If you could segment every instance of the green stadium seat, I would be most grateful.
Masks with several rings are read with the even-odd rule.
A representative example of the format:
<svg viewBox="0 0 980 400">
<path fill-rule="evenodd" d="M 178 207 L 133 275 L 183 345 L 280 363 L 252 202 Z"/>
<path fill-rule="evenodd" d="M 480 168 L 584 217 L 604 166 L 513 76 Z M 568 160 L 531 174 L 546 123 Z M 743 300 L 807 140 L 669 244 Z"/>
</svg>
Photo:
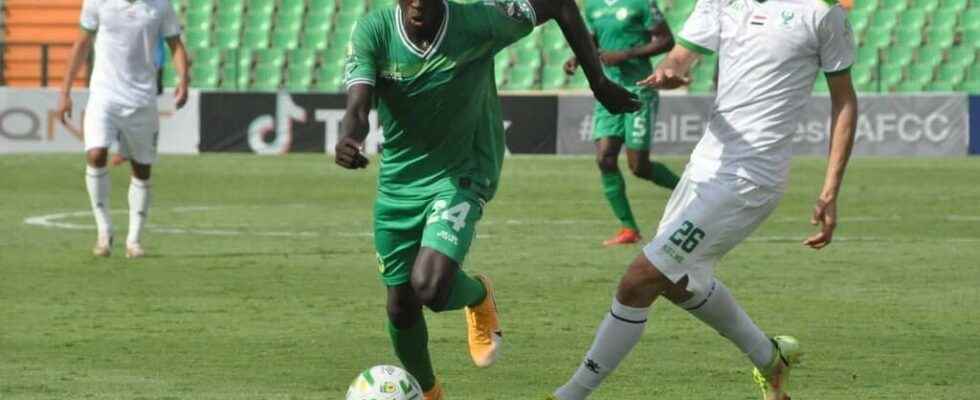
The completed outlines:
<svg viewBox="0 0 980 400">
<path fill-rule="evenodd" d="M 280 49 L 270 48 L 268 49 L 257 49 L 243 53 L 246 58 L 250 59 L 251 63 L 255 64 L 256 68 L 261 67 L 268 67 L 276 69 L 282 69 L 286 62 L 285 52 Z"/>
<path fill-rule="evenodd" d="M 885 53 L 885 62 L 893 65 L 904 66 L 910 63 L 913 58 L 913 49 L 909 47 L 890 47 Z"/>
<path fill-rule="evenodd" d="M 948 63 L 953 65 L 964 66 L 972 65 L 976 60 L 976 49 L 972 46 L 964 45 L 950 47 L 948 50 L 949 52 L 949 58 Z"/>
<path fill-rule="evenodd" d="M 897 17 L 899 13 L 893 10 L 882 9 L 875 12 L 870 24 L 873 29 L 886 31 L 890 32 L 897 25 L 898 17 Z"/>
<path fill-rule="evenodd" d="M 877 48 L 863 46 L 857 49 L 857 63 L 861 64 L 865 64 L 872 65 L 877 63 L 879 59 L 879 53 Z"/>
<path fill-rule="evenodd" d="M 256 30 L 254 29 L 269 31 L 267 30 L 271 29 L 272 21 L 271 15 L 260 14 L 256 13 L 249 13 L 244 16 L 244 24 L 243 28 L 246 30 Z"/>
<path fill-rule="evenodd" d="M 829 92 L 829 88 L 827 80 L 825 76 L 818 75 L 815 80 L 813 89 L 813 93 L 821 94 Z"/>
<path fill-rule="evenodd" d="M 340 0 L 340 9 L 341 13 L 352 13 L 358 15 L 362 15 L 367 12 L 367 3 L 363 0 Z"/>
<path fill-rule="evenodd" d="M 965 29 L 963 33 L 962 42 L 964 45 L 968 45 L 972 44 L 975 49 L 980 49 L 980 26 L 975 28 L 971 28 Z"/>
<path fill-rule="evenodd" d="M 268 20 L 270 20 L 274 13 L 275 9 L 275 2 L 270 0 L 251 0 L 247 8 L 248 12 L 248 18 L 262 18 Z"/>
<path fill-rule="evenodd" d="M 957 90 L 964 91 L 973 94 L 980 94 L 980 79 L 975 80 L 970 80 L 962 82 L 957 88 Z"/>
<path fill-rule="evenodd" d="M 219 27 L 226 28 L 230 24 L 241 26 L 244 19 L 244 8 L 236 8 L 238 9 L 232 8 L 227 9 L 221 8 L 218 9 L 214 17 L 216 26 Z"/>
<path fill-rule="evenodd" d="M 928 85 L 927 88 L 929 91 L 940 92 L 951 92 L 955 91 L 956 84 L 952 82 L 943 82 L 937 81 Z"/>
<path fill-rule="evenodd" d="M 255 67 L 257 68 L 253 72 L 253 77 L 248 88 L 252 90 L 260 90 L 265 91 L 278 90 L 282 80 L 281 70 L 270 66 Z"/>
<path fill-rule="evenodd" d="M 306 0 L 280 0 L 278 11 L 281 15 L 285 11 L 291 14 L 302 14 L 306 9 Z"/>
<path fill-rule="evenodd" d="M 216 7 L 219 12 L 226 11 L 232 11 L 237 12 L 241 14 L 245 7 L 245 0 L 218 0 L 217 3 L 217 7 Z"/>
<path fill-rule="evenodd" d="M 876 27 L 868 28 L 862 47 L 870 47 L 875 49 L 879 49 L 887 47 L 891 44 L 891 32 L 890 28 Z"/>
<path fill-rule="evenodd" d="M 188 30 L 193 29 L 201 29 L 205 30 L 210 29 L 212 22 L 212 15 L 209 9 L 208 11 L 193 11 L 188 13 L 185 17 L 185 26 Z"/>
<path fill-rule="evenodd" d="M 963 81 L 964 81 L 966 69 L 962 66 L 956 65 L 941 65 L 936 75 L 935 80 L 937 82 L 948 82 L 957 85 Z"/>
<path fill-rule="evenodd" d="M 502 88 L 504 90 L 516 90 L 521 91 L 538 89 L 540 85 L 536 84 L 536 69 L 524 65 L 518 64 L 510 69 L 509 75 Z"/>
<path fill-rule="evenodd" d="M 297 32 L 283 31 L 277 31 L 273 33 L 272 39 L 272 43 L 274 47 L 284 49 L 293 49 L 299 47 L 299 37 Z"/>
<path fill-rule="evenodd" d="M 898 84 L 903 78 L 903 71 L 901 67 L 887 66 L 882 66 L 880 69 L 878 79 L 880 81 L 882 88 L 886 91 Z"/>
<path fill-rule="evenodd" d="M 190 72 L 191 76 L 191 86 L 198 88 L 214 88 L 218 86 L 219 76 L 219 69 L 204 65 L 193 65 Z"/>
<path fill-rule="evenodd" d="M 872 76 L 871 69 L 866 67 L 853 67 L 851 71 L 853 84 L 856 89 L 861 92 L 870 91 L 871 89 L 870 83 L 872 82 Z"/>
<path fill-rule="evenodd" d="M 567 77 L 561 67 L 545 67 L 542 71 L 541 84 L 543 90 L 560 90 L 565 84 Z"/>
<path fill-rule="evenodd" d="M 279 14 L 279 17 L 277 17 L 274 29 L 278 31 L 289 31 L 294 33 L 298 33 L 302 30 L 303 26 L 303 19 L 302 15 L 296 16 L 282 16 L 285 14 Z"/>
<path fill-rule="evenodd" d="M 305 15 L 304 20 L 305 30 L 315 29 L 317 30 L 324 29 L 328 30 L 336 13 L 335 9 L 330 8 L 328 9 L 312 9 Z"/>
<path fill-rule="evenodd" d="M 926 34 L 926 41 L 929 45 L 941 48 L 948 48 L 954 43 L 955 32 L 950 29 L 930 27 Z"/>
<path fill-rule="evenodd" d="M 932 30 L 945 31 L 952 34 L 957 24 L 958 15 L 959 11 L 948 9 L 941 9 L 933 13 L 930 22 L 928 30 Z"/>
<path fill-rule="evenodd" d="M 921 45 L 923 41 L 923 32 L 921 27 L 909 27 L 901 26 L 895 34 L 895 46 L 902 47 L 911 50 Z"/>
<path fill-rule="evenodd" d="M 568 78 L 565 88 L 571 90 L 583 90 L 589 88 L 589 84 L 587 79 L 581 69 L 578 69 L 574 75 Z"/>
<path fill-rule="evenodd" d="M 245 31 L 242 37 L 243 47 L 253 49 L 261 49 L 269 47 L 270 43 L 270 33 L 266 30 L 251 29 Z"/>
<path fill-rule="evenodd" d="M 322 50 L 327 48 L 329 44 L 329 38 L 330 34 L 328 30 L 325 29 L 321 30 L 311 30 L 308 28 L 302 35 L 302 39 L 301 43 L 302 47 L 311 49 Z"/>
<path fill-rule="evenodd" d="M 934 12 L 939 8 L 940 2 L 939 0 L 915 0 L 913 4 L 915 9 L 920 10 L 924 12 L 928 15 Z"/>
<path fill-rule="evenodd" d="M 884 0 L 878 3 L 877 11 L 885 11 L 902 12 L 908 8 L 908 3 L 904 0 Z M 856 1 L 860 2 L 861 0 Z"/>
<path fill-rule="evenodd" d="M 967 74 L 970 79 L 975 80 L 980 79 L 980 64 L 973 64 L 968 67 L 968 72 Z"/>
<path fill-rule="evenodd" d="M 899 19 L 899 26 L 904 29 L 914 29 L 921 30 L 925 26 L 927 13 L 920 9 L 909 9 L 902 13 Z"/>
<path fill-rule="evenodd" d="M 241 41 L 240 36 L 238 32 L 220 31 L 215 31 L 212 36 L 213 42 L 212 44 L 217 47 L 223 49 L 236 48 L 241 46 Z"/>
<path fill-rule="evenodd" d="M 944 10 L 949 10 L 958 13 L 966 10 L 969 5 L 969 0 L 943 0 L 941 8 Z M 975 4 L 973 7 L 980 6 L 980 4 Z"/>
<path fill-rule="evenodd" d="M 516 65 L 525 66 L 532 69 L 539 69 L 542 63 L 542 53 L 536 48 L 518 47 L 511 50 Z"/>
<path fill-rule="evenodd" d="M 188 52 L 192 62 L 192 65 L 204 65 L 213 68 L 217 68 L 222 64 L 222 59 L 220 51 L 215 50 L 208 48 L 194 47 L 192 48 L 188 48 Z"/>
<path fill-rule="evenodd" d="M 372 0 L 372 7 L 373 9 L 384 8 L 391 8 L 395 6 L 396 0 Z"/>
<path fill-rule="evenodd" d="M 318 78 L 314 83 L 314 88 L 319 91 L 330 92 L 341 92 L 345 91 L 343 78 L 339 76 L 327 78 Z"/>
<path fill-rule="evenodd" d="M 940 64 L 944 59 L 945 50 L 943 48 L 935 46 L 931 44 L 927 44 L 917 50 L 917 54 L 916 59 L 921 63 L 927 63 L 934 66 Z"/>
<path fill-rule="evenodd" d="M 495 63 L 495 70 L 494 68 L 495 76 L 495 84 L 499 89 L 503 85 L 505 81 L 508 74 L 509 65 L 502 65 L 498 63 Z M 501 58 L 498 55 L 497 59 Z"/>
<path fill-rule="evenodd" d="M 854 2 L 854 4 L 852 12 L 872 12 L 877 8 L 878 4 L 878 0 L 862 0 L 864 1 L 859 0 Z"/>
<path fill-rule="evenodd" d="M 290 69 L 305 69 L 309 71 L 313 71 L 318 63 L 318 54 L 313 50 L 306 48 L 301 48 L 288 51 L 286 57 L 287 63 Z"/>
<path fill-rule="evenodd" d="M 976 29 L 980 29 L 980 3 L 978 5 L 965 11 L 963 15 L 961 20 L 960 27 L 964 30 Z"/>
<path fill-rule="evenodd" d="M 164 87 L 175 87 L 179 79 L 174 68 L 172 63 L 167 63 L 163 65 L 162 74 L 162 83 Z"/>
<path fill-rule="evenodd" d="M 311 69 L 294 69 L 291 65 L 287 72 L 286 88 L 291 91 L 307 91 L 313 86 L 313 75 Z"/>
<path fill-rule="evenodd" d="M 310 0 L 309 7 L 311 11 L 322 10 L 328 9 L 335 10 L 337 9 L 337 0 Z"/>
<path fill-rule="evenodd" d="M 709 93 L 715 91 L 714 80 L 702 79 L 700 80 L 696 80 L 691 83 L 688 88 L 689 92 L 699 94 Z"/>
<path fill-rule="evenodd" d="M 896 91 L 901 92 L 923 92 L 926 86 L 925 83 L 906 80 L 899 83 L 896 87 Z"/>
<path fill-rule="evenodd" d="M 935 65 L 927 63 L 915 63 L 907 67 L 907 81 L 912 81 L 924 85 L 932 81 L 936 69 Z"/>
<path fill-rule="evenodd" d="M 512 64 L 512 60 L 511 55 L 507 52 L 500 52 L 495 56 L 494 61 L 495 66 L 496 70 L 505 69 Z"/>
<path fill-rule="evenodd" d="M 206 30 L 198 30 L 189 30 L 185 32 L 185 42 L 188 47 L 201 48 L 208 47 L 211 45 L 210 32 Z"/>
</svg>

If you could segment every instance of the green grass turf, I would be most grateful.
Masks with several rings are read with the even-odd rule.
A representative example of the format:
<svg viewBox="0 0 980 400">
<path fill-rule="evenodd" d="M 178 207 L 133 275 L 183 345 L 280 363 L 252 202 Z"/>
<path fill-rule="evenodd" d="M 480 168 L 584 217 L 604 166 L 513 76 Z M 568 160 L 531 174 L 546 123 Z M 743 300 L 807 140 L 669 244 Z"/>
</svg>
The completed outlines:
<svg viewBox="0 0 980 400">
<path fill-rule="evenodd" d="M 26 225 L 27 217 L 87 210 L 81 155 L 0 156 L 0 399 L 340 399 L 356 373 L 375 364 L 395 363 L 384 328 L 384 300 L 369 232 L 376 163 L 367 171 L 342 171 L 325 156 L 260 157 L 237 154 L 164 158 L 155 171 L 151 229 L 144 240 L 150 257 L 132 262 L 122 257 L 121 239 L 112 258 L 99 260 L 89 255 L 95 232 Z M 855 159 L 842 194 L 839 241 L 820 253 L 799 244 L 812 230 L 806 221 L 823 177 L 822 159 L 797 160 L 791 186 L 777 212 L 754 236 L 723 260 L 717 272 L 757 321 L 770 334 L 790 333 L 799 337 L 808 352 L 804 366 L 794 373 L 795 399 L 966 399 L 980 394 L 980 293 L 980 159 Z M 577 366 L 609 304 L 615 282 L 640 247 L 605 249 L 598 244 L 617 228 L 601 194 L 598 173 L 589 158 L 517 157 L 507 160 L 499 196 L 489 205 L 466 267 L 495 277 L 506 336 L 505 356 L 492 369 L 478 370 L 468 361 L 463 313 L 429 314 L 432 356 L 450 399 L 537 399 L 563 382 Z M 731 344 L 670 304 L 657 303 L 642 343 L 598 392 L 594 399 L 756 399 L 747 362 Z M 627 178 L 632 204 L 646 233 L 653 229 L 669 194 L 645 182 Z M 126 210 L 126 170 L 113 169 L 113 209 Z M 72 226 L 91 226 L 85 213 L 54 221 Z M 118 239 L 125 237 L 125 212 L 115 214 Z M 679 170 L 684 160 L 671 157 L 668 164 Z"/>
</svg>

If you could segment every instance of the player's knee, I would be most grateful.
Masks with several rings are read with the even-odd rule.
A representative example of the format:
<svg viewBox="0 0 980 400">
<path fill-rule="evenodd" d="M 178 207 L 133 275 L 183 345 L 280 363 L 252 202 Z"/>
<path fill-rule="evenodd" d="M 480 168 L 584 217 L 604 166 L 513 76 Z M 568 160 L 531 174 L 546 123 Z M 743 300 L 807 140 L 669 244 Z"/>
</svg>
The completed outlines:
<svg viewBox="0 0 980 400">
<path fill-rule="evenodd" d="M 439 284 L 439 280 L 420 274 L 412 274 L 411 284 L 416 296 L 421 304 L 436 312 L 444 310 L 448 297 L 448 292 Z"/>
<path fill-rule="evenodd" d="M 617 293 L 617 296 L 623 304 L 645 307 L 652 303 L 656 298 L 667 290 L 673 283 L 657 269 L 642 253 L 630 266 L 621 280 Z"/>
<path fill-rule="evenodd" d="M 87 161 L 89 165 L 98 168 L 102 168 L 106 166 L 108 158 L 108 153 L 107 149 L 101 148 L 96 148 L 87 151 L 86 154 Z"/>
<path fill-rule="evenodd" d="M 405 294 L 389 294 L 386 310 L 390 322 L 396 327 L 402 329 L 407 329 L 412 327 L 421 316 L 421 307 L 413 296 Z"/>
<path fill-rule="evenodd" d="M 618 162 L 617 158 L 615 154 L 601 153 L 596 158 L 597 164 L 600 170 L 604 173 L 609 173 L 618 171 Z"/>
<path fill-rule="evenodd" d="M 133 163 L 132 168 L 132 173 L 135 178 L 142 180 L 149 180 L 151 176 L 151 166 L 149 165 L 139 164 Z"/>
</svg>

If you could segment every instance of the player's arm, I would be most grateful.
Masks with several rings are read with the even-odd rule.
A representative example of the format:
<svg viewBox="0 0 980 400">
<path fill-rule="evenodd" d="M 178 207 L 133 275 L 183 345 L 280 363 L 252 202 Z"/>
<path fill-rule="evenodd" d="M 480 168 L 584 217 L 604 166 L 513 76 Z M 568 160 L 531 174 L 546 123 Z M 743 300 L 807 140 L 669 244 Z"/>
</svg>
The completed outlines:
<svg viewBox="0 0 980 400">
<path fill-rule="evenodd" d="M 578 67 L 578 63 L 576 58 L 573 54 L 566 62 L 563 66 L 564 71 L 568 76 L 574 75 Z M 598 38 L 592 33 L 592 38 L 593 42 L 598 50 L 599 45 L 598 42 Z"/>
<path fill-rule="evenodd" d="M 656 25 L 649 32 L 649 42 L 627 50 L 607 52 L 601 51 L 600 57 L 602 62 L 607 65 L 617 65 L 631 59 L 646 59 L 670 51 L 675 44 L 674 37 L 668 25 L 655 5 L 652 5 L 648 15 L 658 16 Z"/>
<path fill-rule="evenodd" d="M 691 82 L 690 73 L 692 66 L 701 58 L 700 54 L 680 45 L 675 45 L 668 55 L 657 67 L 652 75 L 638 83 L 639 85 L 663 89 L 675 89 L 681 86 L 687 85 Z"/>
<path fill-rule="evenodd" d="M 72 101 L 70 95 L 73 83 L 83 64 L 89 57 L 96 32 L 84 28 L 79 31 L 79 34 L 73 45 L 67 71 L 65 72 L 60 92 L 60 96 L 58 108 L 58 115 L 63 124 L 67 124 L 72 112 Z"/>
<path fill-rule="evenodd" d="M 611 113 L 618 113 L 631 112 L 639 109 L 640 105 L 635 96 L 625 89 L 607 79 L 603 72 L 598 52 L 593 39 L 592 35 L 586 27 L 578 7 L 574 0 L 528 0 L 536 15 L 538 24 L 554 19 L 560 27 L 578 62 L 582 67 L 597 100 L 601 102 Z"/>
<path fill-rule="evenodd" d="M 837 216 L 836 207 L 838 196 L 853 146 L 858 112 L 858 101 L 852 83 L 849 71 L 845 71 L 827 75 L 832 105 L 831 112 L 831 135 L 827 169 L 823 186 L 811 219 L 811 224 L 820 226 L 820 232 L 808 238 L 804 244 L 814 249 L 821 249 L 831 243 L 834 230 L 837 223 Z"/>
<path fill-rule="evenodd" d="M 346 111 L 341 126 L 341 136 L 335 148 L 335 162 L 342 167 L 349 169 L 365 168 L 370 161 L 360 152 L 365 138 L 368 134 L 370 128 L 369 115 L 373 101 L 373 86 L 366 84 L 354 84 L 348 90 Z"/>
<path fill-rule="evenodd" d="M 187 100 L 187 96 L 189 80 L 189 58 L 185 47 L 179 35 L 178 36 L 170 37 L 166 39 L 167 44 L 171 51 L 175 69 L 179 79 L 174 96 L 177 109 L 183 108 Z"/>
</svg>

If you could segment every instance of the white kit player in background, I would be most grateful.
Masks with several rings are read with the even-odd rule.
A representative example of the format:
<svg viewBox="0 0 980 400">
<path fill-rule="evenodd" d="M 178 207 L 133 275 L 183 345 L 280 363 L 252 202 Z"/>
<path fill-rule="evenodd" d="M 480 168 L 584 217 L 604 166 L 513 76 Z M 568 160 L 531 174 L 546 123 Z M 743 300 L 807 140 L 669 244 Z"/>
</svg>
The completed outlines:
<svg viewBox="0 0 980 400">
<path fill-rule="evenodd" d="M 150 204 L 150 181 L 151 166 L 157 159 L 157 145 L 159 126 L 155 56 L 155 48 L 161 37 L 165 39 L 172 52 L 179 83 L 174 94 L 178 110 L 186 103 L 188 82 L 188 61 L 186 51 L 180 39 L 181 26 L 169 0 L 84 0 L 80 20 L 81 32 L 74 46 L 60 96 L 59 114 L 65 124 L 72 113 L 71 86 L 82 64 L 88 57 L 94 40 L 95 58 L 83 126 L 85 147 L 87 157 L 86 184 L 98 230 L 98 240 L 92 252 L 98 256 L 109 256 L 113 240 L 113 231 L 109 208 L 110 180 L 106 166 L 109 146 L 118 141 L 120 155 L 132 161 L 132 176 L 129 189 L 130 222 L 126 246 L 126 257 L 139 257 L 145 255 L 140 240 Z"/>
<path fill-rule="evenodd" d="M 797 340 L 788 336 L 767 337 L 737 303 L 727 288 L 714 277 L 713 269 L 721 257 L 746 238 L 772 213 L 786 188 L 790 166 L 792 138 L 798 123 L 798 116 L 809 99 L 815 81 L 822 70 L 828 80 L 832 104 L 831 144 L 827 172 L 811 221 L 821 229 L 803 243 L 817 250 L 830 244 L 836 224 L 836 202 L 853 143 L 858 106 L 848 70 L 855 59 L 853 36 L 842 7 L 819 0 L 699 0 L 678 38 L 678 44 L 643 85 L 670 90 L 688 83 L 690 70 L 701 54 L 720 53 L 718 87 L 712 116 L 680 182 L 669 201 L 655 238 L 643 249 L 622 278 L 609 313 L 600 326 L 593 345 L 573 377 L 551 397 L 563 400 L 584 400 L 635 346 L 642 334 L 653 300 L 662 295 L 707 324 L 742 350 L 755 367 L 754 374 L 766 400 L 789 400 L 786 385 L 790 368 L 802 355 Z M 771 264 L 770 268 L 792 267 Z"/>
</svg>

